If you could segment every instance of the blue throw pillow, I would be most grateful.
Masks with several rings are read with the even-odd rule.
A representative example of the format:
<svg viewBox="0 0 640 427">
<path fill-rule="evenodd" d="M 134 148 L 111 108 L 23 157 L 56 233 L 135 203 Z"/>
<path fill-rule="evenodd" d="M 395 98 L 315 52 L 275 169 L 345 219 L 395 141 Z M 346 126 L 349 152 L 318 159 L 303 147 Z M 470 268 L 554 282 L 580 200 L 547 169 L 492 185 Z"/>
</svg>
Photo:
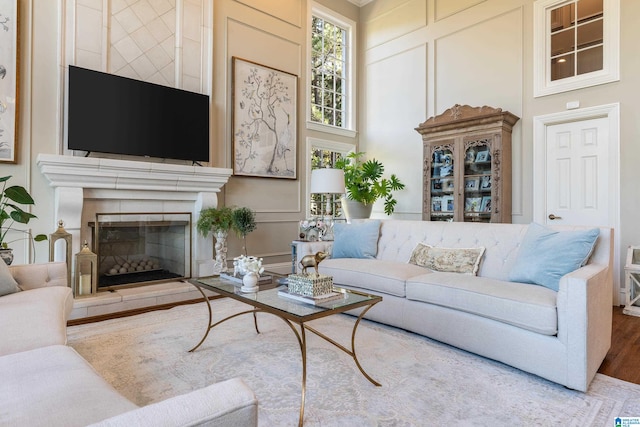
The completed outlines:
<svg viewBox="0 0 640 427">
<path fill-rule="evenodd" d="M 509 280 L 540 285 L 558 291 L 559 287 L 559 281 L 562 276 L 579 268 L 586 263 L 593 249 L 599 233 L 599 228 L 583 230 L 561 231 L 555 231 L 533 222 L 528 228 L 517 256 L 515 264 L 509 275 Z"/>
<path fill-rule="evenodd" d="M 381 221 L 379 220 L 369 220 L 361 222 L 348 224 L 346 223 L 334 223 L 334 241 L 332 253 L 332 258 L 375 258 L 377 251 L 377 246 Z"/>
</svg>

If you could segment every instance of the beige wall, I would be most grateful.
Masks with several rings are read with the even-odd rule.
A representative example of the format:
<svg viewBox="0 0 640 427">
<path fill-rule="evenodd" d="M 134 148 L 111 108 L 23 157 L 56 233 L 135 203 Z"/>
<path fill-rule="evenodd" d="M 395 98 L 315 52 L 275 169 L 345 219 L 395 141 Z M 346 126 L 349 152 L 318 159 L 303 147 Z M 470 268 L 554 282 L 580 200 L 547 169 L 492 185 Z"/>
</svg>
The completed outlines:
<svg viewBox="0 0 640 427">
<path fill-rule="evenodd" d="M 640 169 L 636 164 L 640 158 L 640 110 L 636 102 L 640 78 L 640 57 L 636 54 L 640 31 L 637 23 L 640 16 L 640 2 L 621 0 L 621 77 L 619 82 L 537 98 L 533 98 L 533 0 L 402 0 L 376 0 L 362 8 L 360 13 L 361 75 L 359 91 L 360 99 L 360 148 L 385 160 L 388 169 L 397 173 L 407 184 L 408 190 L 400 194 L 395 217 L 421 219 L 422 147 L 420 136 L 412 129 L 428 117 L 439 114 L 456 103 L 476 106 L 489 105 L 510 111 L 521 118 L 513 131 L 513 222 L 527 223 L 533 220 L 533 116 L 565 111 L 567 101 L 579 101 L 582 108 L 620 102 L 620 223 L 619 256 L 617 261 L 623 268 L 627 245 L 640 245 L 640 228 L 637 224 L 636 213 L 640 208 L 640 198 L 634 187 L 640 180 Z"/>
<path fill-rule="evenodd" d="M 620 252 L 623 258 L 628 244 L 640 244 L 640 227 L 636 226 L 635 212 L 640 211 L 640 201 L 634 186 L 640 179 L 640 169 L 635 165 L 640 156 L 640 109 L 636 107 L 637 89 L 640 85 L 640 57 L 635 54 L 640 28 L 636 23 L 640 15 L 640 1 L 621 0 L 621 81 L 595 87 L 533 99 L 533 0 L 376 0 L 360 8 L 345 0 L 318 0 L 321 4 L 338 11 L 358 24 L 358 137 L 351 139 L 305 129 L 308 14 L 310 3 L 304 0 L 257 1 L 213 0 L 212 99 L 212 166 L 231 167 L 231 57 L 237 56 L 299 75 L 298 146 L 298 180 L 233 177 L 224 191 L 225 204 L 247 206 L 257 211 L 259 226 L 249 237 L 248 246 L 251 253 L 266 257 L 268 263 L 288 263 L 289 242 L 297 233 L 297 221 L 304 216 L 306 183 L 305 143 L 307 137 L 359 143 L 359 148 L 383 160 L 388 170 L 398 174 L 408 187 L 400 194 L 395 218 L 420 218 L 422 177 L 422 145 L 414 128 L 428 117 L 441 112 L 455 103 L 501 107 L 521 117 L 514 131 L 513 163 L 514 167 L 513 221 L 525 223 L 533 219 L 533 116 L 564 111 L 566 102 L 577 100 L 585 107 L 620 102 L 621 149 L 620 170 L 622 200 Z M 61 22 L 63 0 L 21 0 L 21 52 L 19 160 L 17 165 L 0 164 L 1 172 L 14 175 L 16 181 L 30 188 L 38 203 L 33 211 L 40 218 L 32 223 L 35 232 L 53 232 L 57 218 L 52 218 L 53 191 L 49 188 L 34 163 L 38 153 L 58 153 L 62 147 L 61 116 L 58 100 L 63 76 Z M 39 244 L 36 259 L 47 259 L 47 244 Z M 28 261 L 25 246 L 17 249 L 17 262 Z M 239 241 L 232 241 L 229 253 L 239 252 Z M 381 206 L 377 206 L 373 215 L 382 216 Z"/>
<path fill-rule="evenodd" d="M 256 0 L 213 0 L 212 15 L 213 19 L 211 79 L 212 110 L 212 166 L 232 168 L 231 95 L 231 58 L 236 56 L 298 75 L 298 176 L 297 180 L 233 177 L 223 191 L 222 199 L 226 205 L 247 206 L 256 211 L 259 227 L 247 237 L 248 249 L 253 255 L 264 257 L 267 264 L 290 264 L 290 243 L 298 233 L 298 221 L 305 216 L 306 168 L 304 150 L 306 138 L 310 136 L 331 140 L 355 142 L 356 140 L 305 130 L 307 96 L 304 92 L 307 69 L 306 50 L 309 6 L 305 0 L 282 0 L 265 2 Z M 2 173 L 13 174 L 18 182 L 30 188 L 38 204 L 32 210 L 40 218 L 32 223 L 34 231 L 49 234 L 55 230 L 56 218 L 52 218 L 54 195 L 37 168 L 35 161 L 38 153 L 63 154 L 63 122 L 60 98 L 63 88 L 65 65 L 76 63 L 90 68 L 95 61 L 97 69 L 106 67 L 97 55 L 78 55 L 77 41 L 83 38 L 76 33 L 74 52 L 73 31 L 67 31 L 68 22 L 81 16 L 73 11 L 74 5 L 100 9 L 103 3 L 74 0 L 20 0 L 22 14 L 21 31 L 21 100 L 20 155 L 18 165 L 1 165 Z M 15 248 L 17 263 L 48 259 L 48 244 L 38 244 L 35 257 L 29 256 L 27 244 Z M 359 10 L 356 6 L 343 0 L 319 0 L 320 4 L 337 10 L 348 18 L 357 21 Z M 229 246 L 229 255 L 240 252 L 241 242 L 232 236 Z M 96 53 L 107 42 L 94 38 Z"/>
</svg>

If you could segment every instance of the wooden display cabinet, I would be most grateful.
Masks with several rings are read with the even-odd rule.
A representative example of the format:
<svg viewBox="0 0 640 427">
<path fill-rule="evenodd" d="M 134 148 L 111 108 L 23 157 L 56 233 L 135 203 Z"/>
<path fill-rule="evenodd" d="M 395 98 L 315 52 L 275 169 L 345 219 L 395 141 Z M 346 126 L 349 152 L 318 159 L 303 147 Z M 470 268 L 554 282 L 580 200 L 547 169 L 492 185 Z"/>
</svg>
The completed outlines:
<svg viewBox="0 0 640 427">
<path fill-rule="evenodd" d="M 481 222 L 511 222 L 511 130 L 519 118 L 511 113 L 487 106 L 477 107 L 456 105 L 439 115 L 430 118 L 416 128 L 423 138 L 423 220 Z"/>
</svg>

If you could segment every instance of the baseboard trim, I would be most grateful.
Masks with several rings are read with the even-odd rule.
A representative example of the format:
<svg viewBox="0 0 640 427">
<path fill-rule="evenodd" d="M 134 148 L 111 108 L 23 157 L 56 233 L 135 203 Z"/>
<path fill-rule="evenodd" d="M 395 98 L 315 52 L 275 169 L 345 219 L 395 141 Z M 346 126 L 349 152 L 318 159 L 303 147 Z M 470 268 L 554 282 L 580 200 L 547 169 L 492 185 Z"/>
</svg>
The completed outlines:
<svg viewBox="0 0 640 427">
<path fill-rule="evenodd" d="M 145 307 L 95 316 L 69 320 L 66 326 L 73 326 L 97 322 L 136 315 L 159 310 L 167 310 L 177 306 L 193 304 L 203 302 L 202 298 L 197 299 L 182 301 L 152 306 Z M 217 295 L 207 297 L 211 300 L 222 298 L 224 296 Z"/>
</svg>

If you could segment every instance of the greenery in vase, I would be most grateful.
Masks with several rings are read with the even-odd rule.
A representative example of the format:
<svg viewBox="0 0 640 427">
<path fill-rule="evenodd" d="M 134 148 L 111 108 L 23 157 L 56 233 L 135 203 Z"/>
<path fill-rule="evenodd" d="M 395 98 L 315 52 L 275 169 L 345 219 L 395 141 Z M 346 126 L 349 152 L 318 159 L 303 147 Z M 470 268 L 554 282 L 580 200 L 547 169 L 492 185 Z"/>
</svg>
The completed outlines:
<svg viewBox="0 0 640 427">
<path fill-rule="evenodd" d="M 38 217 L 28 212 L 24 211 L 20 205 L 35 205 L 34 200 L 24 187 L 18 186 L 6 186 L 11 176 L 0 177 L 0 183 L 2 183 L 2 191 L 0 194 L 0 248 L 4 249 L 8 248 L 8 244 L 18 240 L 6 241 L 7 233 L 11 230 L 18 231 L 27 235 L 23 238 L 31 238 L 31 233 L 27 230 L 22 230 L 14 228 L 14 223 L 28 224 L 30 220 Z M 40 241 L 47 240 L 47 236 L 43 234 L 39 234 L 32 238 L 35 241 Z"/>
<path fill-rule="evenodd" d="M 393 195 L 393 191 L 403 190 L 405 186 L 394 173 L 388 178 L 383 178 L 384 168 L 383 164 L 374 158 L 363 162 L 364 152 L 353 152 L 335 162 L 335 168 L 344 169 L 346 194 L 349 199 L 360 202 L 366 205 L 372 204 L 379 199 L 384 199 L 384 210 L 385 214 L 390 215 L 394 212 L 397 201 Z"/>
<path fill-rule="evenodd" d="M 243 237 L 243 246 L 244 254 L 247 255 L 246 236 L 251 232 L 255 230 L 257 225 L 256 226 L 255 213 L 251 209 L 244 207 L 234 209 L 233 214 L 233 228 L 239 236 Z"/>
<path fill-rule="evenodd" d="M 212 208 L 206 208 L 200 211 L 200 216 L 196 224 L 197 229 L 204 237 L 208 236 L 210 232 L 224 231 L 228 231 L 232 229 L 234 223 L 233 220 L 233 208 L 224 206 L 226 207 Z"/>
</svg>

